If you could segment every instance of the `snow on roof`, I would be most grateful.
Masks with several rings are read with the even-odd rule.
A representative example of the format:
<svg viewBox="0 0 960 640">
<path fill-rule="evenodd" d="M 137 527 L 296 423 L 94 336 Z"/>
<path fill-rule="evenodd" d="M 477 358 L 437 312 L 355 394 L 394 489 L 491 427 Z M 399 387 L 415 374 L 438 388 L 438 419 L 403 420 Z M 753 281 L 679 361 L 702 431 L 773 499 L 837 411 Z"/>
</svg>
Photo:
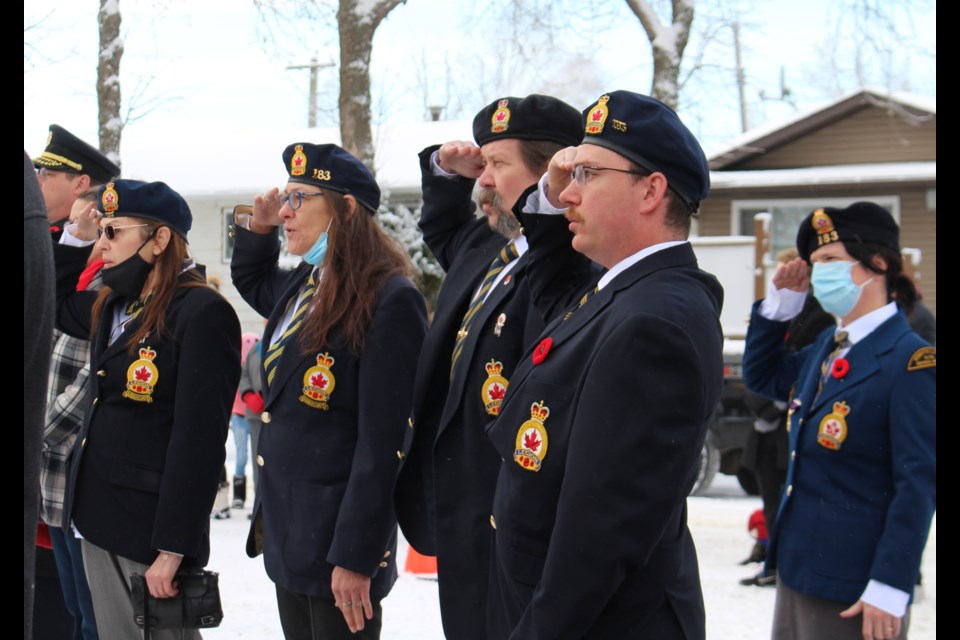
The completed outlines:
<svg viewBox="0 0 960 640">
<path fill-rule="evenodd" d="M 751 188 L 837 184 L 860 184 L 921 181 L 926 180 L 936 180 L 936 162 L 903 162 L 870 164 L 809 167 L 793 169 L 738 171 L 714 171 L 710 173 L 712 189 Z"/>
<path fill-rule="evenodd" d="M 281 160 L 282 151 L 290 142 L 340 143 L 339 130 L 331 127 L 310 129 L 289 127 L 284 129 L 237 131 L 164 131 L 133 129 L 123 136 L 123 174 L 125 178 L 163 181 L 186 196 L 209 196 L 228 193 L 253 194 L 286 183 L 287 174 Z M 385 190 L 420 189 L 420 172 L 417 154 L 426 146 L 452 140 L 472 140 L 472 124 L 466 121 L 436 121 L 374 127 L 373 131 L 378 184 Z"/>
<path fill-rule="evenodd" d="M 768 123 L 750 130 L 733 139 L 722 148 L 712 153 L 709 157 L 710 161 L 719 159 L 743 147 L 749 147 L 753 143 L 762 139 L 780 130 L 788 128 L 811 117 L 816 114 L 830 109 L 861 94 L 870 94 L 879 99 L 895 101 L 912 108 L 936 114 L 936 98 L 932 98 L 903 92 L 892 92 L 876 87 L 861 87 L 829 103 L 801 111 L 786 118 Z"/>
</svg>

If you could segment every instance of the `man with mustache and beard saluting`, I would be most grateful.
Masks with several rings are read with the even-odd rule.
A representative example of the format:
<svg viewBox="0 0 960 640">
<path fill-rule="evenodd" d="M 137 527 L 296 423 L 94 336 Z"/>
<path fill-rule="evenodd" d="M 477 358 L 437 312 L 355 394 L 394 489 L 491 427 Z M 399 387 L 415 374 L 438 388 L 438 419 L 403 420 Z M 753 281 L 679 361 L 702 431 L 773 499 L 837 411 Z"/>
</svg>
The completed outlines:
<svg viewBox="0 0 960 640">
<path fill-rule="evenodd" d="M 527 239 L 511 209 L 526 192 L 533 192 L 556 151 L 579 143 L 584 133 L 580 112 L 561 101 L 541 94 L 523 98 L 507 97 L 493 101 L 476 115 L 473 126 L 476 143 L 455 140 L 420 152 L 424 202 L 419 223 L 427 244 L 446 272 L 431 327 L 425 339 L 419 360 L 410 427 L 396 494 L 398 520 L 406 538 L 418 552 L 438 556 L 439 593 L 444 632 L 451 639 L 486 638 L 486 601 L 492 531 L 490 521 L 493 491 L 501 460 L 484 435 L 484 427 L 497 416 L 516 363 L 553 314 L 558 313 L 575 293 L 570 284 L 590 275 L 590 262 L 585 258 L 536 266 L 535 282 L 528 274 Z M 567 245 L 572 237 L 561 217 L 538 226 L 537 236 Z M 477 179 L 482 190 L 478 199 L 484 216 L 477 218 L 471 196 Z"/>
</svg>

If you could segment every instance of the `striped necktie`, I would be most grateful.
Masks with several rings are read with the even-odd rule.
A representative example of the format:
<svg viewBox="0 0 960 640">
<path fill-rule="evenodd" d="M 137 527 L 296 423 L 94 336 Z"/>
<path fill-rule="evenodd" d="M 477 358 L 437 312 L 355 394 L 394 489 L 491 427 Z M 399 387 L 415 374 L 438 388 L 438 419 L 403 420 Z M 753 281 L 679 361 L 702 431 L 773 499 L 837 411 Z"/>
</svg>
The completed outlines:
<svg viewBox="0 0 960 640">
<path fill-rule="evenodd" d="M 297 299 L 297 306 L 289 324 L 287 328 L 267 350 L 266 357 L 263 361 L 263 366 L 266 373 L 268 386 L 273 382 L 279 363 L 279 359 L 288 343 L 295 335 L 303 323 L 311 301 L 316 290 L 316 278 L 317 270 L 313 269 L 302 292 Z"/>
<path fill-rule="evenodd" d="M 838 358 L 842 350 L 851 346 L 848 332 L 844 331 L 837 332 L 834 337 L 835 347 L 833 350 L 821 364 L 821 373 L 820 382 L 817 393 L 819 395 L 825 383 L 830 375 L 834 363 Z"/>
<path fill-rule="evenodd" d="M 456 335 L 456 340 L 451 359 L 450 379 L 452 380 L 459 357 L 462 352 L 464 342 L 469 332 L 472 320 L 480 309 L 489 291 L 500 272 L 511 262 L 520 256 L 515 243 L 512 242 L 503 248 L 496 258 L 492 261 L 477 293 L 464 316 L 459 330 Z"/>
<path fill-rule="evenodd" d="M 125 310 L 125 314 L 129 317 L 127 321 L 132 320 L 139 316 L 153 295 L 153 290 L 150 290 L 147 294 L 130 303 Z"/>
</svg>

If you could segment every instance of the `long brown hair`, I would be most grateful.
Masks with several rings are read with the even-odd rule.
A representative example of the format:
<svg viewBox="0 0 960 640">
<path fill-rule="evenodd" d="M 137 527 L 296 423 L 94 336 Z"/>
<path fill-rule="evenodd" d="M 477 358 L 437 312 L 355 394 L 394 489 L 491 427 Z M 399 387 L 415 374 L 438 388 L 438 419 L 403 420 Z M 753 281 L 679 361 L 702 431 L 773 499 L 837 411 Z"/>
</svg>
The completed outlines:
<svg viewBox="0 0 960 640">
<path fill-rule="evenodd" d="M 128 341 L 128 350 L 131 354 L 135 352 L 141 342 L 151 335 L 160 336 L 163 332 L 168 308 L 179 287 L 207 286 L 199 272 L 194 269 L 187 271 L 181 281 L 184 263 L 189 257 L 187 242 L 181 235 L 171 229 L 169 242 L 164 250 L 157 258 L 153 267 L 156 285 L 149 301 L 143 309 L 141 325 Z M 92 319 L 92 336 L 96 332 L 106 301 L 112 290 L 105 285 L 101 290 L 93 306 Z M 139 229 L 144 240 L 162 226 L 151 220 L 140 218 L 133 219 L 151 226 Z"/>
<path fill-rule="evenodd" d="M 412 272 L 409 257 L 396 241 L 387 235 L 364 206 L 357 201 L 351 214 L 349 201 L 342 195 L 328 190 L 323 193 L 335 213 L 328 234 L 329 249 L 323 263 L 324 273 L 312 303 L 320 312 L 308 314 L 298 340 L 305 351 L 318 350 L 329 342 L 336 327 L 338 341 L 356 353 L 362 351 L 366 331 L 372 319 L 379 291 L 384 283 L 395 274 L 409 276 Z"/>
</svg>

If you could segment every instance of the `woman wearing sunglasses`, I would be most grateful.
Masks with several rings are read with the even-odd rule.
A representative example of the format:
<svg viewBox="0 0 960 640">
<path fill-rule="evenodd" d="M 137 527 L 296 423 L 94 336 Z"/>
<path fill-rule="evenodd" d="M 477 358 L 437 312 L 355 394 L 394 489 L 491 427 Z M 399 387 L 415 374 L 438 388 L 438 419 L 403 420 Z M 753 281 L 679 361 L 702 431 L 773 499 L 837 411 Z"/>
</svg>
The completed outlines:
<svg viewBox="0 0 960 640">
<path fill-rule="evenodd" d="M 267 574 L 275 583 L 281 623 L 287 639 L 378 638 L 381 625 L 381 602 L 396 581 L 396 525 L 391 498 L 409 415 L 416 361 L 426 328 L 425 303 L 410 280 L 409 258 L 375 221 L 381 193 L 371 173 L 354 157 L 337 145 L 296 143 L 284 150 L 283 161 L 290 178 L 282 191 L 274 189 L 255 199 L 252 217 L 238 215 L 232 269 L 233 282 L 247 302 L 269 320 L 263 337 L 261 431 L 256 460 L 260 473 L 247 550 L 251 557 L 263 553 Z M 288 252 L 304 260 L 292 272 L 279 269 L 281 225 L 286 235 Z"/>
<path fill-rule="evenodd" d="M 881 640 L 907 638 L 910 604 L 936 503 L 936 349 L 913 332 L 905 319 L 917 299 L 914 285 L 902 272 L 898 227 L 889 211 L 872 202 L 857 202 L 845 208 L 822 208 L 807 215 L 797 234 L 798 259 L 778 265 L 768 297 L 753 308 L 742 367 L 747 388 L 771 398 L 788 402 L 789 465 L 765 570 L 776 570 L 777 592 L 772 635 L 776 640 L 818 640 L 822 638 Z M 810 287 L 823 309 L 837 317 L 839 323 L 801 351 L 788 354 L 785 339 L 790 319 L 800 312 Z"/>
<path fill-rule="evenodd" d="M 99 225 L 91 217 L 67 228 L 54 252 L 57 262 L 58 326 L 70 335 L 92 338 L 89 403 L 71 466 L 64 509 L 64 528 L 73 524 L 81 536 L 84 561 L 101 638 L 139 638 L 130 596 L 129 575 L 143 573 L 152 596 L 165 599 L 178 593 L 174 575 L 180 567 L 203 567 L 209 558 L 209 517 L 225 455 L 224 445 L 232 400 L 240 376 L 240 325 L 232 306 L 209 286 L 188 253 L 186 237 L 193 219 L 184 198 L 164 184 L 117 179 L 98 190 Z M 101 293 L 74 290 L 96 236 L 103 262 Z M 151 638 L 198 638 L 196 630 L 150 630 Z"/>
</svg>

